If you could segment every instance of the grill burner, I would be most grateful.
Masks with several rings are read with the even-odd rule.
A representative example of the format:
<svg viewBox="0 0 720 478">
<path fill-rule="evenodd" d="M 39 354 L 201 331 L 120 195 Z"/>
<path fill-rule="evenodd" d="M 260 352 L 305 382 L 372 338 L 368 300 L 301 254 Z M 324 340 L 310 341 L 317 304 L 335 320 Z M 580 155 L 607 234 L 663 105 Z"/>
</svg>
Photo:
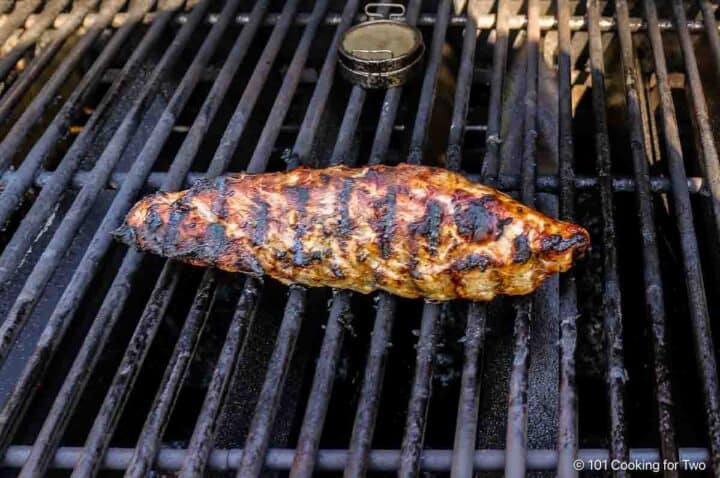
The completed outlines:
<svg viewBox="0 0 720 478">
<path fill-rule="evenodd" d="M 656 2 L 473 1 L 459 14 L 450 2 L 409 1 L 403 21 L 420 27 L 427 49 L 420 77 L 401 88 L 370 92 L 339 80 L 337 49 L 343 31 L 365 19 L 360 2 L 207 0 L 53 1 L 22 0 L 13 5 L 0 1 L 0 173 L 0 283 L 0 449 L 4 454 L 1 475 L 30 477 L 56 473 L 144 476 L 168 470 L 187 477 L 211 473 L 251 477 L 273 469 L 298 477 L 338 474 L 471 476 L 474 470 L 524 476 L 528 470 L 554 470 L 560 477 L 575 476 L 573 460 L 617 459 L 650 463 L 689 460 L 720 476 L 720 399 L 713 332 L 720 275 L 720 165 L 716 145 L 720 68 L 717 10 L 709 0 Z M 483 304 L 441 304 L 296 287 L 191 267 L 145 255 L 113 242 L 110 234 L 139 195 L 159 189 L 177 190 L 199 177 L 241 170 L 253 172 L 308 166 L 402 162 L 442 165 L 507 191 L 549 213 L 591 229 L 595 249 L 577 271 L 548 281 L 534 296 Z"/>
</svg>

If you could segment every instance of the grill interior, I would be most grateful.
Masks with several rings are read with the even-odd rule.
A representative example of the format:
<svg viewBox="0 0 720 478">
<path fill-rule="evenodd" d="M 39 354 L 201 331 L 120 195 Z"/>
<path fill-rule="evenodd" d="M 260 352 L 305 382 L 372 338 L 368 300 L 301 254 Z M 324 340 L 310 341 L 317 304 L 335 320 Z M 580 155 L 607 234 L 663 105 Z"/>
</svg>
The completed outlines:
<svg viewBox="0 0 720 478">
<path fill-rule="evenodd" d="M 716 364 L 720 222 L 720 164 L 717 153 L 720 64 L 717 10 L 709 1 L 489 1 L 450 2 L 408 1 L 405 21 L 419 26 L 427 47 L 422 74 L 403 88 L 375 92 L 350 86 L 336 73 L 336 47 L 341 31 L 364 19 L 361 2 L 204 0 L 124 1 L 20 0 L 0 3 L 0 172 L 0 317 L 0 446 L 3 475 L 14 476 L 169 476 L 289 474 L 295 476 L 378 475 L 472 476 L 473 472 L 522 477 L 528 472 L 575 476 L 573 461 L 611 458 L 647 464 L 685 459 L 720 474 L 720 408 Z M 108 236 L 138 196 L 159 189 L 181 189 L 199 177 L 243 170 L 257 172 L 341 164 L 396 164 L 403 161 L 444 166 L 495 186 L 548 213 L 587 226 L 593 238 L 593 251 L 568 274 L 551 279 L 532 297 L 499 299 L 489 304 L 427 303 L 391 297 L 295 287 L 182 265 L 125 248 Z"/>
</svg>

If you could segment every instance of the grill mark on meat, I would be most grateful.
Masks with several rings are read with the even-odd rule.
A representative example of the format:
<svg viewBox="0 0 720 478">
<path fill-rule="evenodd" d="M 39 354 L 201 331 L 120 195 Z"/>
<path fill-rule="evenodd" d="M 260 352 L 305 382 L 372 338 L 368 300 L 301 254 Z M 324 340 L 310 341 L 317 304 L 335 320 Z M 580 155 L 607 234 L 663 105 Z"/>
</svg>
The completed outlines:
<svg viewBox="0 0 720 478">
<path fill-rule="evenodd" d="M 145 225 L 150 233 L 154 233 L 163 225 L 163 221 L 161 215 L 157 212 L 158 207 L 157 203 L 151 205 L 148 209 L 147 215 L 145 221 Z"/>
<path fill-rule="evenodd" d="M 343 186 L 338 198 L 338 214 L 339 218 L 338 223 L 337 235 L 342 238 L 348 238 L 353 230 L 353 223 L 350 217 L 350 213 L 349 209 L 350 205 L 350 200 L 354 186 L 354 179 L 345 179 L 343 182 Z"/>
<path fill-rule="evenodd" d="M 308 226 L 308 219 L 307 204 L 309 200 L 309 188 L 301 186 L 290 186 L 285 189 L 290 195 L 295 197 L 290 201 L 295 205 L 298 214 L 292 251 L 293 253 L 293 265 L 303 267 L 307 266 L 313 262 L 321 259 L 321 254 L 317 253 L 308 254 L 304 251 L 303 240 L 307 232 Z"/>
<path fill-rule="evenodd" d="M 220 223 L 211 223 L 206 229 L 206 239 L 205 243 L 206 247 L 204 252 L 207 256 L 206 260 L 214 262 L 223 252 L 227 244 L 227 238 L 225 234 L 225 227 Z"/>
<path fill-rule="evenodd" d="M 485 241 L 491 237 L 494 229 L 494 223 L 497 223 L 497 218 L 487 207 L 488 204 L 496 200 L 490 195 L 484 197 L 467 201 L 459 201 L 454 204 L 454 220 L 458 229 L 459 234 L 469 241 L 477 242 L 481 242 Z"/>
<path fill-rule="evenodd" d="M 192 209 L 192 201 L 195 195 L 195 189 L 190 189 L 185 196 L 173 203 L 171 209 L 168 220 L 167 225 L 161 246 L 163 254 L 169 255 L 169 251 L 180 249 L 178 239 L 180 226 L 183 220 Z"/>
<path fill-rule="evenodd" d="M 494 234 L 494 239 L 497 240 L 501 237 L 504 231 L 504 227 L 510 224 L 514 221 L 512 217 L 506 217 L 508 218 L 501 219 L 497 222 L 495 236 Z"/>
<path fill-rule="evenodd" d="M 392 250 L 392 241 L 395 230 L 395 219 L 397 195 L 395 186 L 388 186 L 387 193 L 384 198 L 373 203 L 373 207 L 375 211 L 375 219 L 371 220 L 370 225 L 377 235 L 382 258 L 387 259 L 391 256 Z"/>
<path fill-rule="evenodd" d="M 491 258 L 483 254 L 469 254 L 455 261 L 452 266 L 452 270 L 458 272 L 462 272 L 479 268 L 480 270 L 484 272 L 492 261 Z"/>
<path fill-rule="evenodd" d="M 561 253 L 576 246 L 583 245 L 587 242 L 585 236 L 579 233 L 575 233 L 570 238 L 566 239 L 559 235 L 554 234 L 543 237 L 541 243 L 542 252 L 549 253 L 547 252 Z"/>
<path fill-rule="evenodd" d="M 219 219 L 226 219 L 228 215 L 227 206 L 227 198 L 228 194 L 227 181 L 225 177 L 222 176 L 215 179 L 215 187 L 218 191 L 211 205 L 211 210 Z"/>
<path fill-rule="evenodd" d="M 531 256 L 531 251 L 527 236 L 524 234 L 520 234 L 514 239 L 513 244 L 514 255 L 513 256 L 513 263 L 518 264 L 523 264 L 527 262 Z"/>
<path fill-rule="evenodd" d="M 428 251 L 432 255 L 437 255 L 437 248 L 440 243 L 440 230 L 442 222 L 443 212 L 442 204 L 435 200 L 431 200 L 427 202 L 425 213 L 422 219 L 409 225 L 409 229 L 410 235 L 418 234 L 424 237 L 427 242 Z"/>
<path fill-rule="evenodd" d="M 266 237 L 268 224 L 269 204 L 265 201 L 257 194 L 254 197 L 254 201 L 255 205 L 252 214 L 252 223 L 254 227 L 252 234 L 253 245 L 258 246 L 264 244 Z"/>
</svg>

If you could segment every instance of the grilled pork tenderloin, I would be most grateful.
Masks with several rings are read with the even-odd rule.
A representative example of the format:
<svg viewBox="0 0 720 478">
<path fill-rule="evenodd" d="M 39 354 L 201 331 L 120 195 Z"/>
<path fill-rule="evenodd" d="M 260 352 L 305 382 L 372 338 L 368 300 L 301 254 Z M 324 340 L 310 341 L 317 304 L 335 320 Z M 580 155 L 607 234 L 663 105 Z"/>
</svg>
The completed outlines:
<svg viewBox="0 0 720 478">
<path fill-rule="evenodd" d="M 549 218 L 500 192 L 443 169 L 422 166 L 402 165 L 353 168 L 338 166 L 321 169 L 298 168 L 290 172 L 228 175 L 195 183 L 191 189 L 179 192 L 158 192 L 139 201 L 128 214 L 125 223 L 114 234 L 129 245 L 187 263 L 260 276 L 266 274 L 282 282 L 349 289 L 366 294 L 379 289 L 404 297 L 443 301 L 459 298 L 485 302 L 500 294 L 518 295 L 532 292 L 551 274 L 568 270 L 575 258 L 589 247 L 589 235 L 583 227 Z"/>
</svg>

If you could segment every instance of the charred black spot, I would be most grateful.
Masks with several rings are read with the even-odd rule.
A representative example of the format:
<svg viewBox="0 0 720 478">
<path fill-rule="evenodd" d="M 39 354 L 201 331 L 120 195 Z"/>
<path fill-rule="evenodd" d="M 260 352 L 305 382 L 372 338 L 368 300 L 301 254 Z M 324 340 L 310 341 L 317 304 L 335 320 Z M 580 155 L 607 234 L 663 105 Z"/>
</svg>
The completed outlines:
<svg viewBox="0 0 720 478">
<path fill-rule="evenodd" d="M 332 265 L 331 263 L 331 270 L 335 277 L 339 279 L 343 279 L 346 277 L 345 276 L 341 268 L 337 264 L 333 263 Z"/>
<path fill-rule="evenodd" d="M 428 245 L 428 249 L 431 255 L 437 254 L 437 247 L 440 242 L 440 229 L 442 221 L 443 210 L 441 205 L 438 201 L 430 200 L 427 204 L 425 214 L 421 220 L 410 224 L 409 229 L 411 234 L 418 234 L 423 236 L 426 240 Z"/>
<path fill-rule="evenodd" d="M 541 246 L 543 252 L 551 252 L 560 253 L 579 245 L 585 245 L 587 241 L 583 234 L 578 233 L 565 240 L 561 235 L 550 235 L 542 239 Z"/>
<path fill-rule="evenodd" d="M 492 236 L 495 226 L 498 221 L 497 217 L 485 206 L 490 202 L 494 201 L 493 196 L 487 195 L 479 199 L 474 199 L 455 206 L 454 215 L 454 219 L 460 234 L 469 241 L 480 242 L 487 240 Z"/>
<path fill-rule="evenodd" d="M 343 187 L 338 199 L 338 215 L 339 217 L 337 233 L 340 237 L 349 237 L 353 229 L 353 225 L 349 211 L 349 205 L 354 185 L 354 181 L 351 179 L 346 179 L 343 183 Z"/>
<path fill-rule="evenodd" d="M 297 222 L 295 226 L 295 234 L 293 246 L 293 264 L 297 266 L 307 266 L 315 259 L 311 256 L 306 254 L 303 247 L 303 240 L 307 232 L 308 227 L 307 206 L 309 198 L 309 191 L 308 187 L 292 186 L 285 189 L 292 196 L 292 202 L 295 204 L 298 215 Z"/>
<path fill-rule="evenodd" d="M 525 234 L 521 234 L 514 239 L 513 243 L 514 253 L 513 258 L 513 262 L 517 264 L 521 264 L 525 263 L 529 260 L 531 255 L 531 251 L 527 236 Z"/>
<path fill-rule="evenodd" d="M 228 216 L 227 205 L 227 199 L 228 195 L 227 182 L 225 177 L 221 176 L 215 179 L 215 188 L 217 192 L 213 201 L 211 208 L 212 212 L 219 218 L 224 219 Z"/>
<path fill-rule="evenodd" d="M 206 249 L 207 258 L 209 262 L 215 262 L 223 251 L 227 243 L 227 238 L 225 234 L 225 229 L 223 225 L 219 223 L 211 223 L 206 229 L 206 237 L 204 245 Z"/>
<path fill-rule="evenodd" d="M 375 217 L 371 222 L 371 226 L 378 236 L 380 250 L 382 258 L 386 259 L 390 257 L 392 250 L 392 240 L 394 235 L 395 229 L 396 195 L 396 191 L 394 187 L 389 187 L 386 196 L 382 199 L 374 202 L 373 207 L 375 211 Z"/>
<path fill-rule="evenodd" d="M 136 233 L 134 228 L 130 227 L 127 223 L 123 223 L 123 225 L 116 229 L 112 234 L 115 239 L 129 246 L 137 246 L 136 237 Z"/>
<path fill-rule="evenodd" d="M 452 269 L 459 272 L 471 270 L 479 268 L 481 271 L 485 271 L 490 263 L 491 263 L 491 259 L 487 256 L 482 254 L 470 254 L 455 261 L 452 266 Z"/>
<path fill-rule="evenodd" d="M 178 249 L 181 246 L 178 244 L 179 230 L 181 223 L 192 209 L 191 203 L 194 196 L 194 190 L 191 189 L 180 199 L 173 204 L 169 215 L 168 222 L 163 239 L 162 249 L 164 254 L 171 257 L 175 254 L 167 253 Z"/>
<path fill-rule="evenodd" d="M 150 232 L 156 232 L 163 224 L 162 218 L 157 209 L 157 204 L 152 204 L 149 208 L 145 220 L 145 225 L 149 233 Z"/>
<path fill-rule="evenodd" d="M 504 227 L 512 223 L 513 219 L 512 217 L 510 217 L 503 219 L 499 220 L 496 226 L 496 229 L 494 237 L 495 240 L 499 239 L 502 235 L 504 231 Z"/>
<path fill-rule="evenodd" d="M 266 237 L 268 221 L 269 204 L 263 200 L 258 196 L 256 196 L 254 201 L 255 205 L 252 215 L 252 221 L 254 226 L 254 230 L 252 236 L 254 245 L 260 245 L 264 243 Z"/>
<path fill-rule="evenodd" d="M 423 279 L 423 276 L 417 269 L 419 262 L 414 256 L 413 258 L 411 258 L 408 264 L 408 271 L 411 278 L 415 280 L 419 280 Z"/>
</svg>

